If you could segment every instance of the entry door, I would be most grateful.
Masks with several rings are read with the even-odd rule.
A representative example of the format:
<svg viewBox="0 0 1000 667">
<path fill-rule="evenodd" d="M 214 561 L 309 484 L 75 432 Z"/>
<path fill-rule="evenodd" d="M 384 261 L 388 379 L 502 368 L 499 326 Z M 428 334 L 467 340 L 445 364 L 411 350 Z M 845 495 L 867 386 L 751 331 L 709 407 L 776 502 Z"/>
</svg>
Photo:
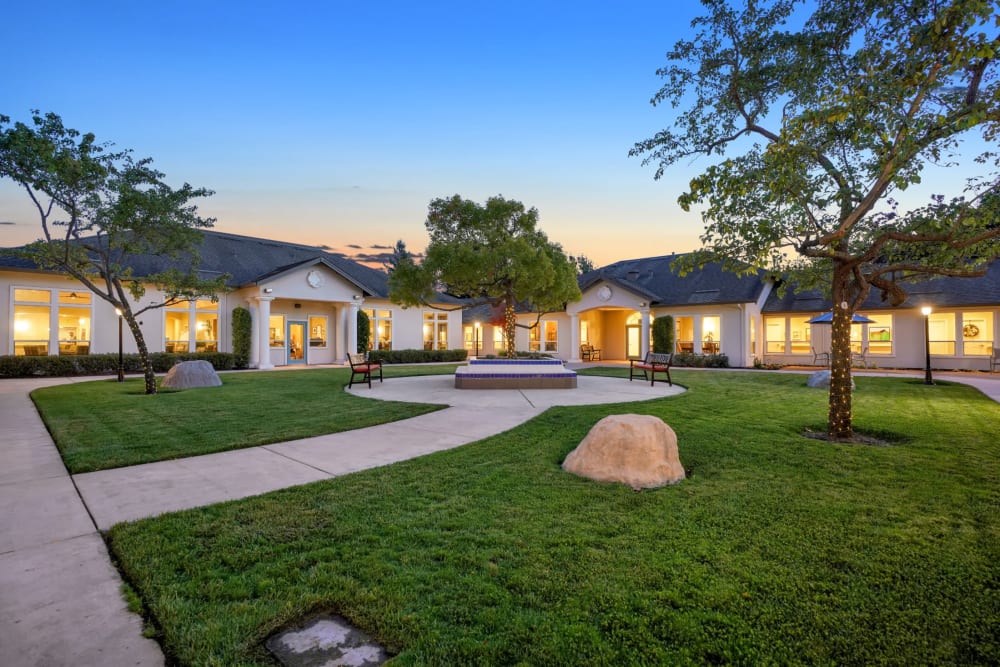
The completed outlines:
<svg viewBox="0 0 1000 667">
<path fill-rule="evenodd" d="M 288 348 L 287 355 L 288 357 L 287 364 L 297 364 L 306 363 L 307 335 L 307 322 L 303 321 L 294 321 L 288 320 L 287 333 Z"/>
<path fill-rule="evenodd" d="M 642 358 L 641 347 L 641 336 L 640 325 L 626 325 L 626 358 Z"/>
</svg>

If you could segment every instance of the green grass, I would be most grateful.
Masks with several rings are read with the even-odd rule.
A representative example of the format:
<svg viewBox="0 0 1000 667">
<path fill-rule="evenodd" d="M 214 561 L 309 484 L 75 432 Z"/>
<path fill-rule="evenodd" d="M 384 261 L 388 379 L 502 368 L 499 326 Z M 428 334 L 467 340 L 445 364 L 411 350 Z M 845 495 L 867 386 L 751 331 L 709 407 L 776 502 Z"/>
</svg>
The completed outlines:
<svg viewBox="0 0 1000 667">
<path fill-rule="evenodd" d="M 691 390 L 680 396 L 641 403 L 552 409 L 514 430 L 457 449 L 294 489 L 113 527 L 107 538 L 124 575 L 140 595 L 170 657 L 189 665 L 271 664 L 261 642 L 276 629 L 322 611 L 342 614 L 398 653 L 398 664 L 646 665 L 651 664 L 997 664 L 1000 656 L 1000 407 L 966 386 L 940 384 L 930 388 L 909 379 L 857 378 L 856 425 L 899 443 L 884 447 L 832 444 L 800 437 L 805 428 L 822 428 L 826 393 L 806 388 L 802 375 L 679 371 L 673 377 Z M 643 492 L 563 474 L 559 464 L 600 417 L 624 411 L 660 415 L 678 432 L 682 462 L 694 475 L 679 485 Z"/>
<path fill-rule="evenodd" d="M 320 369 L 298 371 L 222 373 L 222 387 L 175 391 L 165 390 L 154 396 L 146 396 L 141 378 L 120 383 L 108 380 L 62 385 L 35 390 L 31 395 L 71 474 L 80 473 L 261 445 L 366 427 L 428 413 L 444 406 L 381 401 L 358 397 L 342 391 L 351 376 L 348 369 Z M 394 367 L 385 369 L 386 378 L 417 374 L 453 373 L 455 365 Z"/>
</svg>

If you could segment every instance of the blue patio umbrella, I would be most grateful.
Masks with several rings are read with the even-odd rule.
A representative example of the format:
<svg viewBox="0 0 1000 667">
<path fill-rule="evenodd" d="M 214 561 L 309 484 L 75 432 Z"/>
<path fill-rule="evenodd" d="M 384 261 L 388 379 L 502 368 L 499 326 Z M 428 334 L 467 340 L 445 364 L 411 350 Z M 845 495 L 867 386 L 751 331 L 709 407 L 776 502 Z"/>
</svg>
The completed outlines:
<svg viewBox="0 0 1000 667">
<path fill-rule="evenodd" d="M 814 317 L 808 320 L 807 323 L 819 323 L 832 324 L 833 315 L 832 311 L 830 311 Z M 871 323 L 875 321 L 863 315 L 855 313 L 852 319 L 852 323 Z"/>
</svg>

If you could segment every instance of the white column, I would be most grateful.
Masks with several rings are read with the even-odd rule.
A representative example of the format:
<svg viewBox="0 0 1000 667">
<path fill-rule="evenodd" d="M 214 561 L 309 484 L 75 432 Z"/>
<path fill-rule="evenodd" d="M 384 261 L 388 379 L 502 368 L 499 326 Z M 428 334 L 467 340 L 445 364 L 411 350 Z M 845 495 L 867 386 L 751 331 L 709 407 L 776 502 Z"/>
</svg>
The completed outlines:
<svg viewBox="0 0 1000 667">
<path fill-rule="evenodd" d="M 258 302 L 254 297 L 247 300 L 248 308 L 251 315 L 251 339 L 249 359 L 249 368 L 259 368 L 261 329 L 259 325 L 260 319 L 260 311 Z"/>
<path fill-rule="evenodd" d="M 260 316 L 257 329 L 259 346 L 258 368 L 263 370 L 274 368 L 270 358 L 269 333 L 270 305 L 274 297 L 255 297 L 259 303 Z"/>
<path fill-rule="evenodd" d="M 650 348 L 650 310 L 647 308 L 639 308 L 641 329 L 640 339 L 640 354 L 644 359 Z"/>
<path fill-rule="evenodd" d="M 570 315 L 570 362 L 580 362 L 580 340 L 579 315 L 575 313 Z"/>
</svg>

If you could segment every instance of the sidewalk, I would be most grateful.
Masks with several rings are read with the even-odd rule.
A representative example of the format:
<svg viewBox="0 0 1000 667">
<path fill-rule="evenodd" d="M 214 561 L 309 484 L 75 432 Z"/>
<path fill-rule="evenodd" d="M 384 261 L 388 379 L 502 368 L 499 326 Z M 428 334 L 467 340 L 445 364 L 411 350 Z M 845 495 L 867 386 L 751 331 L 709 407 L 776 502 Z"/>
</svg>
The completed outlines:
<svg viewBox="0 0 1000 667">
<path fill-rule="evenodd" d="M 117 522 L 254 495 L 383 465 L 472 442 L 514 427 L 554 405 L 638 401 L 680 393 L 681 388 L 581 375 L 577 390 L 454 390 L 451 375 L 391 379 L 380 385 L 354 387 L 352 393 L 379 399 L 449 404 L 447 409 L 411 419 L 359 430 L 216 454 L 70 476 L 27 394 L 35 388 L 94 378 L 0 380 L 0 424 L 4 425 L 0 448 L 0 532 L 0 663 L 5 667 L 163 665 L 165 660 L 156 642 L 142 637 L 139 617 L 127 611 L 120 592 L 121 581 L 99 533 Z M 1000 374 L 992 378 L 964 373 L 935 373 L 934 378 L 970 384 L 1000 403 Z M 898 372 L 860 371 L 856 376 L 902 375 Z"/>
</svg>

